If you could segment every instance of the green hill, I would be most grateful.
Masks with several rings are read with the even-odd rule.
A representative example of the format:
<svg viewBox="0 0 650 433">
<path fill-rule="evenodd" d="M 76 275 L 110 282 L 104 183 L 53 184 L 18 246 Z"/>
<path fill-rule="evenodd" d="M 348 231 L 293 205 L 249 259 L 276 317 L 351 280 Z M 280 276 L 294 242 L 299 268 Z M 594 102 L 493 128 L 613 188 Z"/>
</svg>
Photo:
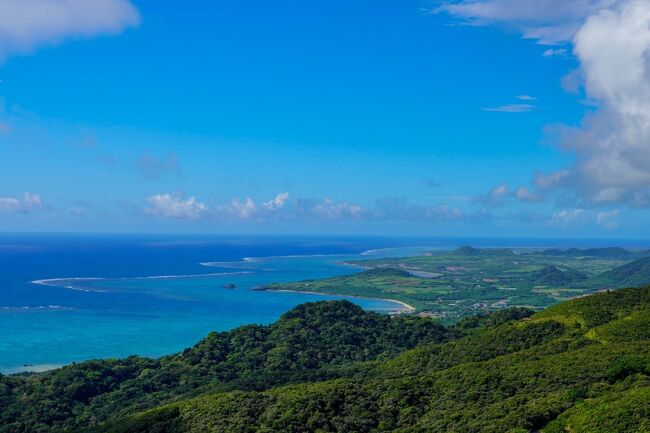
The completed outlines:
<svg viewBox="0 0 650 433">
<path fill-rule="evenodd" d="M 648 432 L 650 399 L 650 288 L 611 291 L 564 302 L 535 314 L 523 309 L 506 310 L 445 328 L 428 319 L 387 317 L 365 312 L 345 302 L 306 304 L 291 311 L 270 327 L 246 327 L 226 333 L 212 334 L 193 348 L 174 356 L 153 360 L 137 359 L 87 362 L 47 373 L 25 376 L 0 377 L 1 432 L 188 433 L 309 433 L 442 432 L 473 433 L 609 433 Z"/>
<path fill-rule="evenodd" d="M 561 287 L 581 282 L 587 280 L 589 277 L 585 274 L 569 268 L 562 270 L 553 265 L 548 265 L 537 271 L 531 273 L 530 280 L 534 285 L 541 286 L 546 286 Z"/>
<path fill-rule="evenodd" d="M 612 288 L 640 286 L 650 284 L 650 257 L 646 257 L 626 264 L 604 273 L 594 278 L 592 285 L 596 285 L 602 287 L 608 287 Z"/>
<path fill-rule="evenodd" d="M 452 254 L 460 255 L 471 256 L 479 255 L 482 251 L 478 249 L 470 246 L 462 246 L 452 251 Z"/>
<path fill-rule="evenodd" d="M 505 257 L 512 256 L 515 254 L 512 250 L 504 248 L 482 248 L 480 249 L 469 246 L 462 246 L 450 252 L 451 255 L 462 256 L 507 256 Z"/>
<path fill-rule="evenodd" d="M 249 325 L 227 332 L 212 333 L 193 347 L 174 355 L 157 359 L 134 357 L 118 360 L 98 360 L 74 364 L 54 371 L 28 376 L 0 376 L 0 432 L 61 432 L 87 424 L 93 420 L 101 420 L 155 406 L 163 403 L 209 391 L 239 389 L 265 389 L 275 385 L 341 376 L 341 371 L 356 362 L 370 361 L 380 357 L 390 357 L 423 343 L 445 341 L 457 333 L 429 319 L 404 316 L 395 318 L 365 311 L 348 301 L 303 304 L 286 313 L 275 323 L 269 326 Z"/>
<path fill-rule="evenodd" d="M 542 255 L 556 256 L 579 257 L 613 258 L 633 258 L 637 254 L 621 247 L 605 247 L 603 248 L 579 249 L 575 248 L 571 248 L 563 250 L 559 249 L 549 249 L 541 252 Z"/>
</svg>

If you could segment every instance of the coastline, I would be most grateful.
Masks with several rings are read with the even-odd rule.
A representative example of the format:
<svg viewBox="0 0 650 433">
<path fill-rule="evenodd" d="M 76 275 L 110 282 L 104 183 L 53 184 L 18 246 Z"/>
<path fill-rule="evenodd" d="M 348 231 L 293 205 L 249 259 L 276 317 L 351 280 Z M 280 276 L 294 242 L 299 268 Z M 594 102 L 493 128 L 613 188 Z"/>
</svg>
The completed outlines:
<svg viewBox="0 0 650 433">
<path fill-rule="evenodd" d="M 10 366 L 0 367 L 0 374 L 7 375 L 11 375 L 27 373 L 41 373 L 61 368 L 67 365 L 71 365 L 73 362 L 69 363 L 57 364 L 36 364 L 30 365 L 28 364 L 16 366 Z"/>
<path fill-rule="evenodd" d="M 266 289 L 266 288 L 262 291 L 275 292 L 296 293 L 317 295 L 330 296 L 338 296 L 346 298 L 350 298 L 372 300 L 387 301 L 401 305 L 402 308 L 397 309 L 388 311 L 399 314 L 412 313 L 416 311 L 416 308 L 412 306 L 405 302 L 394 299 L 388 298 L 381 298 L 361 296 L 338 294 L 334 293 L 330 293 L 310 291 L 297 290 L 279 289 Z"/>
</svg>

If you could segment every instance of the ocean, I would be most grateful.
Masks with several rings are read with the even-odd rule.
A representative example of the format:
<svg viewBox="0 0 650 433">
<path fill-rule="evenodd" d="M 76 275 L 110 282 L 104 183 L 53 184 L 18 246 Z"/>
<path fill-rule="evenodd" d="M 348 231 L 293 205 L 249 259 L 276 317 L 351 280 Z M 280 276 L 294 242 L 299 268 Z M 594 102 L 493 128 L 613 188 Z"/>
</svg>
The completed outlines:
<svg viewBox="0 0 650 433">
<path fill-rule="evenodd" d="M 555 240 L 345 237 L 202 236 L 194 235 L 115 235 L 3 234 L 0 239 L 0 373 L 6 374 L 27 371 L 39 371 L 87 359 L 124 357 L 130 355 L 159 356 L 176 352 L 192 345 L 212 331 L 221 331 L 247 324 L 269 324 L 298 304 L 345 297 L 298 293 L 256 291 L 250 289 L 274 282 L 298 281 L 357 272 L 361 269 L 342 264 L 347 259 L 415 255 L 427 250 L 451 248 L 467 244 L 478 246 L 532 246 L 543 247 L 616 245 L 642 247 L 648 243 Z M 386 312 L 400 308 L 399 304 L 387 300 L 347 298 L 365 309 Z"/>
</svg>

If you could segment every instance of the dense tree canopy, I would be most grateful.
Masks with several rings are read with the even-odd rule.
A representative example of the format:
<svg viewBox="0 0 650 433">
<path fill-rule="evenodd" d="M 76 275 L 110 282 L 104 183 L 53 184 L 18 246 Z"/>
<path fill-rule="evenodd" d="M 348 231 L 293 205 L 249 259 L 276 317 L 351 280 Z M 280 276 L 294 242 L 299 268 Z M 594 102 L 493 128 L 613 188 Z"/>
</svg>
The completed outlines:
<svg viewBox="0 0 650 433">
<path fill-rule="evenodd" d="M 153 360 L 134 357 L 121 360 L 85 362 L 44 374 L 1 377 L 2 432 L 30 432 L 160 433 L 339 432 L 344 433 L 405 432 L 512 433 L 539 432 L 648 433 L 650 424 L 650 288 L 606 292 L 563 303 L 531 316 L 531 311 L 516 309 L 480 316 L 447 329 L 428 318 L 392 317 L 365 312 L 347 302 L 308 303 L 290 311 L 272 326 L 248 326 L 229 332 L 212 334 L 192 348 L 173 356 Z"/>
</svg>

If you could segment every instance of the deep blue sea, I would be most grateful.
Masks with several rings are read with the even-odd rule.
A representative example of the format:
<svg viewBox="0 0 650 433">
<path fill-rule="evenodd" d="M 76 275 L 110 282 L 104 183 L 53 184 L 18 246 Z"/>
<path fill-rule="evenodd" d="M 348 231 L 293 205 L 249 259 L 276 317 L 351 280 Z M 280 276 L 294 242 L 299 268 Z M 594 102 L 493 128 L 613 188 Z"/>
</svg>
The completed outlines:
<svg viewBox="0 0 650 433">
<path fill-rule="evenodd" d="M 121 357 L 133 354 L 155 356 L 176 352 L 192 345 L 211 331 L 231 329 L 244 324 L 268 324 L 299 303 L 343 297 L 295 293 L 253 291 L 252 288 L 273 282 L 305 280 L 356 272 L 360 269 L 341 264 L 345 259 L 413 255 L 426 250 L 451 248 L 467 244 L 478 246 L 532 246 L 543 247 L 620 245 L 631 247 L 648 247 L 648 242 L 640 242 L 500 239 L 451 239 L 356 237 L 281 237 L 166 235 L 121 235 L 5 234 L 0 237 L 0 372 L 36 371 L 87 359 Z M 354 298 L 350 300 L 369 310 L 393 311 L 400 306 L 390 301 Z M 234 283 L 235 289 L 223 288 Z"/>
</svg>

